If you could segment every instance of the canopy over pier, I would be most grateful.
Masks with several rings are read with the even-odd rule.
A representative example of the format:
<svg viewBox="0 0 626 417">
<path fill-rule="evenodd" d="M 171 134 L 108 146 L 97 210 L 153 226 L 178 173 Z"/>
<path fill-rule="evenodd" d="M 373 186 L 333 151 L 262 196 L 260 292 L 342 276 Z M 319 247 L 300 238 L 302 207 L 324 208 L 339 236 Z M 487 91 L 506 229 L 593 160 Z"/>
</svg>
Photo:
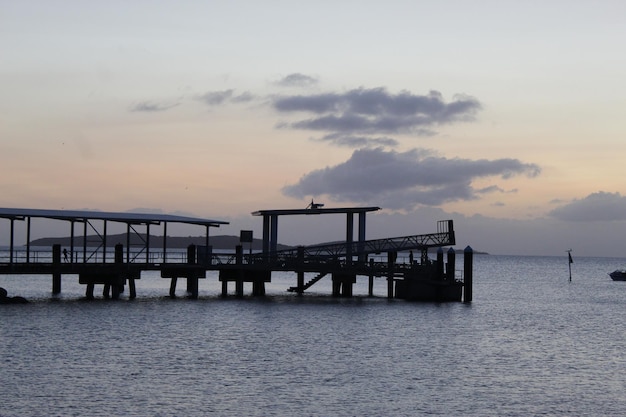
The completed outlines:
<svg viewBox="0 0 626 417">
<path fill-rule="evenodd" d="M 71 243 L 70 252 L 74 252 L 75 223 L 83 223 L 84 247 L 82 252 L 86 255 L 88 227 L 100 237 L 97 250 L 101 248 L 105 254 L 107 245 L 107 222 L 125 223 L 127 227 L 127 258 L 129 254 L 130 240 L 131 231 L 141 237 L 135 226 L 146 226 L 146 239 L 141 239 L 144 243 L 146 256 L 149 252 L 149 244 L 150 226 L 163 224 L 163 251 L 166 252 L 167 242 L 167 223 L 177 223 L 204 226 L 206 230 L 206 246 L 209 246 L 209 228 L 230 223 L 224 221 L 167 214 L 151 213 L 115 212 L 77 210 L 60 210 L 13 208 L 0 208 L 0 218 L 8 219 L 10 223 L 10 263 L 12 263 L 15 243 L 15 221 L 26 221 L 26 261 L 29 261 L 31 235 L 31 219 L 38 218 L 66 221 L 70 222 L 70 229 Z M 102 221 L 102 228 L 100 232 L 93 221 Z"/>
<path fill-rule="evenodd" d="M 252 213 L 253 216 L 263 216 L 263 252 L 268 253 L 272 253 L 277 251 L 278 237 L 278 217 L 289 215 L 311 215 L 334 214 L 346 214 L 346 238 L 345 243 L 347 248 L 351 248 L 354 241 L 354 215 L 358 214 L 358 240 L 359 244 L 363 244 L 366 239 L 366 213 L 380 210 L 380 207 L 360 207 L 338 208 L 323 208 L 323 204 L 316 204 L 312 202 L 306 209 L 292 209 L 260 210 Z M 351 254 L 346 255 L 351 256 Z"/>
</svg>

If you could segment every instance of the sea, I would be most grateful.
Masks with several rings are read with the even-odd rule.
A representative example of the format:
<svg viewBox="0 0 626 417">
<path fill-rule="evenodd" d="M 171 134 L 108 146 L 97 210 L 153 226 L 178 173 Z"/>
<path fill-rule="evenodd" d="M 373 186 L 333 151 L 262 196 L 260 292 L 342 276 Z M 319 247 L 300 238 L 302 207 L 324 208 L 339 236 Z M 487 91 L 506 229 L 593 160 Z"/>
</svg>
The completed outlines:
<svg viewBox="0 0 626 417">
<path fill-rule="evenodd" d="M 0 416 L 520 416 L 626 416 L 626 322 L 626 282 L 613 282 L 607 273 L 626 266 L 626 258 L 576 257 L 570 265 L 566 253 L 560 257 L 475 255 L 473 303 L 410 302 L 386 298 L 386 280 L 376 278 L 373 297 L 367 297 L 367 277 L 360 277 L 350 299 L 331 298 L 331 278 L 324 278 L 300 297 L 285 290 L 296 283 L 296 274 L 275 273 L 264 297 L 252 297 L 247 283 L 244 298 L 236 298 L 232 287 L 228 297 L 220 298 L 221 285 L 212 273 L 200 281 L 199 300 L 185 297 L 185 280 L 179 280 L 176 299 L 168 298 L 170 281 L 159 277 L 158 273 L 145 273 L 137 283 L 137 298 L 131 301 L 125 292 L 118 301 L 104 299 L 97 285 L 95 301 L 84 300 L 85 290 L 76 276 L 63 276 L 61 295 L 52 296 L 50 276 L 0 276 L 0 284 L 10 295 L 28 298 L 29 304 L 0 305 Z"/>
</svg>

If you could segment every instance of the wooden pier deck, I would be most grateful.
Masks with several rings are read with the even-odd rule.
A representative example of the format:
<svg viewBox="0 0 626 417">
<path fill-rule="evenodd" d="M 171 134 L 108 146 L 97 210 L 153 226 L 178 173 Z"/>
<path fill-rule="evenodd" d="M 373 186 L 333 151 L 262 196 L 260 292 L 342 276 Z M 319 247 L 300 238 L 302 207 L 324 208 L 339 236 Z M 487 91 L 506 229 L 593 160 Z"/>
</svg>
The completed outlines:
<svg viewBox="0 0 626 417">
<path fill-rule="evenodd" d="M 272 218 L 274 225 L 264 230 L 264 248 L 271 249 L 256 253 L 244 254 L 242 246 L 237 246 L 235 253 L 213 253 L 208 239 L 208 229 L 226 223 L 211 220 L 165 217 L 156 218 L 138 217 L 128 218 L 111 214 L 88 218 L 84 213 L 54 213 L 56 217 L 71 222 L 73 236 L 74 222 L 84 222 L 85 237 L 88 224 L 95 230 L 91 221 L 97 218 L 103 221 L 105 231 L 107 221 L 127 222 L 128 236 L 139 225 L 143 225 L 149 230 L 150 225 L 158 222 L 179 221 L 205 226 L 207 231 L 207 245 L 201 246 L 190 245 L 185 253 L 168 253 L 166 240 L 160 249 L 150 248 L 147 242 L 144 247 L 133 249 L 118 243 L 112 249 L 106 245 L 106 231 L 102 234 L 100 245 L 93 247 L 84 246 L 81 251 L 73 247 L 64 253 L 60 245 L 54 245 L 50 251 L 34 251 L 27 245 L 25 250 L 17 251 L 13 244 L 13 220 L 20 219 L 13 211 L 10 217 L 0 209 L 0 216 L 11 220 L 11 246 L 9 252 L 0 257 L 0 274 L 20 276 L 24 274 L 52 276 L 52 294 L 61 293 L 61 280 L 63 275 L 78 275 L 80 284 L 86 285 L 86 298 L 94 298 L 94 285 L 104 285 L 103 293 L 105 297 L 118 298 L 123 287 L 129 285 L 129 298 L 136 298 L 136 282 L 144 271 L 159 271 L 162 278 L 171 279 L 170 295 L 175 297 L 177 281 L 182 278 L 186 279 L 188 292 L 191 298 L 198 298 L 198 280 L 205 278 L 208 271 L 218 271 L 223 296 L 227 296 L 229 283 L 235 283 L 235 295 L 243 296 L 245 283 L 252 283 L 252 296 L 265 295 L 265 283 L 271 282 L 272 272 L 294 272 L 296 280 L 295 285 L 285 290 L 302 294 L 315 283 L 327 276 L 332 279 L 333 296 L 350 297 L 358 276 L 369 278 L 369 294 L 372 295 L 373 279 L 380 276 L 387 280 L 387 296 L 406 299 L 440 301 L 471 301 L 472 270 L 471 265 L 472 251 L 466 249 L 463 276 L 457 277 L 454 251 L 450 249 L 445 262 L 443 247 L 456 244 L 452 220 L 438 221 L 436 233 L 370 240 L 364 240 L 364 220 L 360 222 L 359 241 L 353 241 L 350 237 L 344 242 L 322 245 L 304 246 L 282 251 L 272 250 L 277 239 L 276 218 Z M 410 253 L 409 264 L 397 262 L 398 253 Z M 439 248 L 436 261 L 429 259 L 427 251 L 432 248 Z M 49 212 L 37 212 L 29 211 L 29 215 L 51 216 Z M 315 277 L 305 282 L 304 273 L 316 273 Z M 30 218 L 22 212 L 22 219 L 26 218 L 30 225 Z M 413 250 L 419 255 L 413 260 Z"/>
</svg>

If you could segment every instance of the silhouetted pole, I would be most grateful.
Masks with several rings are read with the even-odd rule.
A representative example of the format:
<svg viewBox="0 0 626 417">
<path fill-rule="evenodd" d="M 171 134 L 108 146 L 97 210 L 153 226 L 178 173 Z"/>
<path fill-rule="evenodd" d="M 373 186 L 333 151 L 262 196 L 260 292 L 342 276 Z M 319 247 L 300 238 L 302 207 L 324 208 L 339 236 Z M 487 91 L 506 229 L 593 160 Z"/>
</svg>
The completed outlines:
<svg viewBox="0 0 626 417">
<path fill-rule="evenodd" d="M 370 268 L 370 272 L 368 284 L 368 296 L 371 297 L 373 296 L 374 276 L 373 274 L 374 264 L 374 259 L 370 257 L 369 264 Z"/>
<path fill-rule="evenodd" d="M 304 246 L 298 246 L 297 251 L 297 261 L 298 265 L 297 280 L 297 294 L 302 296 L 304 289 L 304 272 L 303 268 L 304 264 Z"/>
<path fill-rule="evenodd" d="M 242 245 L 236 245 L 236 263 L 239 267 L 238 271 L 238 275 L 236 279 L 236 297 L 243 297 L 243 287 L 244 287 L 242 266 L 243 260 L 243 249 Z"/>
<path fill-rule="evenodd" d="M 569 282 L 573 281 L 572 280 L 571 265 L 573 263 L 573 259 L 571 255 L 571 253 L 572 249 L 568 249 L 570 250 L 567 250 L 568 254 L 568 258 L 569 276 Z"/>
<path fill-rule="evenodd" d="M 397 252 L 393 251 L 387 252 L 387 266 L 388 270 L 387 283 L 388 288 L 387 289 L 387 298 L 393 298 L 394 294 L 394 269 L 395 263 L 397 256 Z"/>
<path fill-rule="evenodd" d="M 61 260 L 61 244 L 54 244 L 52 248 L 52 260 L 54 267 L 53 275 L 52 292 L 54 294 L 59 294 L 61 291 L 61 274 L 58 269 L 60 268 Z"/>
<path fill-rule="evenodd" d="M 443 250 L 440 246 L 437 251 L 436 267 L 437 273 L 437 279 L 442 280 L 444 279 L 444 257 Z"/>
<path fill-rule="evenodd" d="M 193 274 L 193 271 L 190 271 L 187 277 L 187 291 L 189 294 L 190 298 L 194 299 L 198 299 L 198 277 Z M 187 247 L 187 264 L 196 264 L 196 245 L 192 244 Z"/>
<path fill-rule="evenodd" d="M 463 301 L 466 303 L 470 303 L 472 300 L 473 274 L 473 249 L 469 246 L 467 246 L 464 251 L 464 297 Z"/>
<path fill-rule="evenodd" d="M 448 249 L 447 256 L 447 257 L 446 280 L 450 282 L 454 281 L 455 273 L 455 268 L 456 260 L 455 251 L 452 247 Z"/>
</svg>

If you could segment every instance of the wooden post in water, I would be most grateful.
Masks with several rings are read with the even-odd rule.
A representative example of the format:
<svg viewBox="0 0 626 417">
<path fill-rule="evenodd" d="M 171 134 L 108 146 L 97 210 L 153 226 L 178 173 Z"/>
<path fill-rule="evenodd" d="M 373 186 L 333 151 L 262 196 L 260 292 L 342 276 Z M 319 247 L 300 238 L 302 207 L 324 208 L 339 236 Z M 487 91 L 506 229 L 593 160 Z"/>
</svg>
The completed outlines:
<svg viewBox="0 0 626 417">
<path fill-rule="evenodd" d="M 187 277 L 187 291 L 190 298 L 194 299 L 198 299 L 198 278 L 191 270 Z M 196 264 L 196 247 L 193 243 L 187 247 L 187 264 Z"/>
<path fill-rule="evenodd" d="M 368 284 L 368 296 L 371 297 L 373 296 L 374 276 L 373 273 L 374 263 L 374 259 L 370 257 L 369 264 L 370 268 L 370 272 Z"/>
<path fill-rule="evenodd" d="M 468 245 L 464 251 L 464 297 L 463 301 L 466 303 L 470 303 L 472 300 L 473 273 L 473 249 Z"/>
<path fill-rule="evenodd" d="M 236 281 L 236 297 L 243 297 L 243 270 L 238 268 L 238 275 Z M 242 245 L 236 245 L 236 264 L 242 269 L 243 259 L 243 249 Z"/>
<path fill-rule="evenodd" d="M 114 248 L 114 263 L 121 269 L 124 262 L 124 253 L 123 244 L 116 244 Z M 135 277 L 130 275 L 128 276 L 129 292 L 129 298 L 132 299 L 136 298 L 136 292 Z"/>
<path fill-rule="evenodd" d="M 450 282 L 454 281 L 455 273 L 455 266 L 456 262 L 455 258 L 455 251 L 452 247 L 448 249 L 447 256 L 446 278 L 446 280 Z"/>
<path fill-rule="evenodd" d="M 297 294 L 301 296 L 304 290 L 304 269 L 303 271 L 304 263 L 304 246 L 298 246 L 297 251 L 298 272 L 297 273 Z"/>
<path fill-rule="evenodd" d="M 394 294 L 394 270 L 395 262 L 397 258 L 397 252 L 391 251 L 387 253 L 387 293 L 387 298 L 393 298 Z"/>
<path fill-rule="evenodd" d="M 444 259 L 443 250 L 440 246 L 437 251 L 436 269 L 437 271 L 437 279 L 442 280 L 444 279 Z"/>
<path fill-rule="evenodd" d="M 59 294 L 61 291 L 61 273 L 57 270 L 60 266 L 61 262 L 61 244 L 54 244 L 52 248 L 52 262 L 54 267 L 52 287 L 52 294 Z"/>
</svg>

